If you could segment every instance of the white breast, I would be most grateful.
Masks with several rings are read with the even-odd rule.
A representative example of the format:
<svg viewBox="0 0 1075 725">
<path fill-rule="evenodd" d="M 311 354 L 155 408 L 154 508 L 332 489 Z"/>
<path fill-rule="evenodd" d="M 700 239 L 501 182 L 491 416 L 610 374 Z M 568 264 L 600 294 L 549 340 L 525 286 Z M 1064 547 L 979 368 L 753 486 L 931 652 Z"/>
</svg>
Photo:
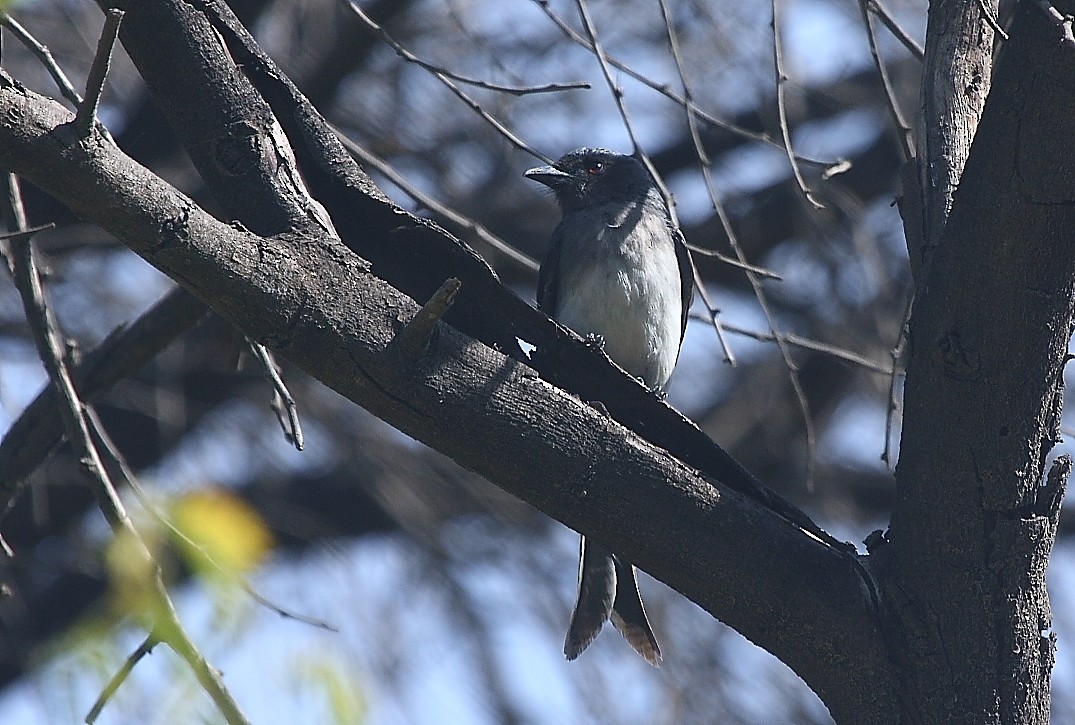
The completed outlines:
<svg viewBox="0 0 1075 725">
<path fill-rule="evenodd" d="M 677 256 L 663 229 L 664 221 L 655 214 L 644 214 L 630 232 L 620 227 L 603 227 L 584 249 L 562 249 L 557 320 L 582 335 L 597 334 L 604 338 L 606 352 L 617 364 L 652 388 L 663 388 L 670 377 L 676 361 L 681 340 L 681 281 Z"/>
</svg>

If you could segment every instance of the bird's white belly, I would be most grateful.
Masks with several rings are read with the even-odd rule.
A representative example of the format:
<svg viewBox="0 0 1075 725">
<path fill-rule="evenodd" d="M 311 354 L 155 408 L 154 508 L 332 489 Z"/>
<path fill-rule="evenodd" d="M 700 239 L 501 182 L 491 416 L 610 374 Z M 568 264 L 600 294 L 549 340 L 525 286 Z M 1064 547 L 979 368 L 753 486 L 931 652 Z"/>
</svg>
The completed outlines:
<svg viewBox="0 0 1075 725">
<path fill-rule="evenodd" d="M 678 355 L 681 333 L 681 283 L 675 249 L 650 249 L 646 250 L 645 274 L 630 252 L 623 252 L 627 265 L 615 265 L 592 263 L 573 270 L 571 283 L 563 285 L 556 315 L 560 322 L 581 335 L 598 334 L 605 340 L 605 351 L 617 364 L 652 388 L 663 388 L 671 375 Z M 610 275 L 602 271 L 617 267 L 621 270 Z"/>
</svg>

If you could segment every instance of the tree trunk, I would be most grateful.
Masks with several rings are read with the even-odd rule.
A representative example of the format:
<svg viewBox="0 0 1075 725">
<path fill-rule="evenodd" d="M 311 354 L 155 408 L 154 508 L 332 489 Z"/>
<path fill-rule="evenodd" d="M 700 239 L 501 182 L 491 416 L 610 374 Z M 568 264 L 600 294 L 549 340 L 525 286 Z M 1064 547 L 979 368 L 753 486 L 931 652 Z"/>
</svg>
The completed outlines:
<svg viewBox="0 0 1075 725">
<path fill-rule="evenodd" d="M 1061 31 L 1035 3 L 1023 3 L 997 64 L 993 85 L 961 176 L 958 148 L 920 160 L 922 179 L 934 171 L 942 180 L 927 185 L 925 208 L 934 212 L 923 226 L 928 234 L 911 323 L 901 455 L 897 470 L 898 498 L 887 545 L 872 548 L 882 575 L 904 686 L 905 715 L 910 722 L 965 723 L 1049 723 L 1050 676 L 1055 644 L 1045 580 L 1066 474 L 1062 461 L 1046 476 L 1047 455 L 1058 440 L 1067 347 L 1071 335 L 1075 266 L 1073 180 L 1075 101 L 1067 82 L 1075 53 L 1060 42 Z M 957 75 L 946 110 L 974 104 L 989 73 L 973 72 L 974 84 Z M 937 131 L 932 137 L 974 126 L 973 119 L 925 119 Z M 981 45 L 992 43 L 983 21 L 979 29 L 957 24 Z M 950 147 L 969 142 L 968 134 L 950 133 Z M 973 16 L 978 3 L 954 3 Z M 951 194 L 951 214 L 936 215 Z M 927 74 L 924 83 L 946 83 Z"/>
</svg>

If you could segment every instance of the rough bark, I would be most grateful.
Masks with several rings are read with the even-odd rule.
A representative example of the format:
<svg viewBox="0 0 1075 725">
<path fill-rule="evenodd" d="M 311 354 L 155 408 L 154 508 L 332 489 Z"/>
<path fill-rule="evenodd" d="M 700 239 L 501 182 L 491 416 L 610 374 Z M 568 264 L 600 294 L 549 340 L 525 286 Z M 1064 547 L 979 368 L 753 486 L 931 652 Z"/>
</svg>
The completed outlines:
<svg viewBox="0 0 1075 725">
<path fill-rule="evenodd" d="M 917 270 L 928 264 L 933 249 L 939 242 L 990 88 L 993 54 L 994 32 L 983 16 L 984 11 L 997 15 L 997 0 L 938 0 L 930 3 L 916 137 L 916 189 L 906 191 L 920 195 L 921 218 L 904 221 L 910 226 L 908 235 L 911 264 L 920 286 L 923 282 Z"/>
<path fill-rule="evenodd" d="M 910 721 L 954 723 L 1048 723 L 1049 681 L 1055 644 L 1044 575 L 1056 528 L 1064 470 L 1046 481 L 1046 457 L 1059 437 L 1064 365 L 1072 326 L 1075 254 L 1070 231 L 1075 223 L 1075 134 L 1075 101 L 1066 82 L 1075 57 L 1045 13 L 1033 3 L 1023 3 L 997 66 L 993 86 L 934 255 L 919 291 L 910 331 L 912 353 L 907 372 L 902 453 L 897 470 L 898 494 L 888 545 L 875 551 L 887 566 L 885 591 L 905 660 Z"/>
</svg>

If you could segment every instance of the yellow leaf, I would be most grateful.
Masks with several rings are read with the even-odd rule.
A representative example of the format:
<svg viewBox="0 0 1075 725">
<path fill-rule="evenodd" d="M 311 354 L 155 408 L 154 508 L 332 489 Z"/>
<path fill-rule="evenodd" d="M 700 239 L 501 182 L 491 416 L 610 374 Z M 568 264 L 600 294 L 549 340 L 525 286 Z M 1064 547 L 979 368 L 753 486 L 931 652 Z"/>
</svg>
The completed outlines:
<svg viewBox="0 0 1075 725">
<path fill-rule="evenodd" d="M 203 489 L 183 495 L 172 504 L 171 520 L 187 539 L 177 537 L 176 546 L 186 557 L 188 565 L 198 573 L 221 573 L 206 559 L 207 555 L 227 573 L 244 573 L 257 566 L 273 546 L 272 535 L 258 514 L 242 500 L 222 489 Z"/>
</svg>

